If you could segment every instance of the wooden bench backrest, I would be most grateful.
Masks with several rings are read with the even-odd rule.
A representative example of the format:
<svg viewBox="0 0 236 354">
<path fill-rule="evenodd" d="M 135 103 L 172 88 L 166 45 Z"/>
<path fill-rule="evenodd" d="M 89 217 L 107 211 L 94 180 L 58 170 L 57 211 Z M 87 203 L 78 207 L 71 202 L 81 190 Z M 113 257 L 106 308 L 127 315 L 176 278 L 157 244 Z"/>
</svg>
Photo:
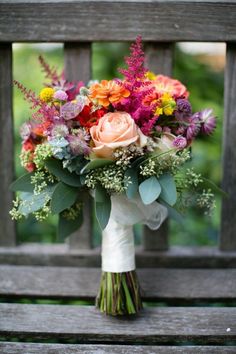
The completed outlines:
<svg viewBox="0 0 236 354">
<path fill-rule="evenodd" d="M 236 250 L 236 169 L 236 149 L 234 144 L 236 135 L 236 110 L 235 106 L 236 92 L 236 5 L 234 0 L 195 0 L 165 0 L 146 1 L 142 0 L 104 1 L 70 1 L 63 0 L 37 1 L 0 1 L 0 231 L 0 246 L 16 246 L 16 238 L 15 225 L 8 214 L 13 196 L 9 189 L 9 185 L 14 176 L 14 148 L 12 106 L 12 42 L 64 42 L 65 67 L 68 79 L 89 81 L 91 72 L 91 43 L 95 41 L 133 41 L 137 35 L 141 34 L 146 45 L 147 60 L 151 70 L 171 75 L 173 60 L 173 43 L 180 41 L 221 41 L 226 42 L 227 46 L 225 78 L 225 103 L 223 153 L 223 180 L 222 187 L 229 194 L 229 198 L 224 199 L 222 206 L 221 231 L 219 249 L 227 251 Z M 86 209 L 85 222 L 78 234 L 71 237 L 70 244 L 73 249 L 91 248 L 91 205 L 87 202 Z M 166 223 L 159 231 L 159 238 L 152 232 L 145 229 L 144 245 L 146 249 L 156 249 L 163 250 L 168 248 L 168 236 Z"/>
</svg>

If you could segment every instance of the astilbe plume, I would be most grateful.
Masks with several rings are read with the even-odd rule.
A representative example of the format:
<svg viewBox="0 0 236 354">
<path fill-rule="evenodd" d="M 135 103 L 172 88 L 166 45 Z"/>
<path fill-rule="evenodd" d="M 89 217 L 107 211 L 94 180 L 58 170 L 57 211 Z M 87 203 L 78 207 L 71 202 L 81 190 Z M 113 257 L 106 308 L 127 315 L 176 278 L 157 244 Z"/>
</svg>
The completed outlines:
<svg viewBox="0 0 236 354">
<path fill-rule="evenodd" d="M 32 90 L 28 90 L 25 86 L 16 80 L 13 81 L 13 82 L 16 86 L 22 93 L 24 97 L 24 99 L 30 103 L 31 105 L 31 109 L 36 109 L 34 108 L 38 107 L 42 105 L 42 102 L 40 100 Z"/>
<path fill-rule="evenodd" d="M 53 82 L 57 82 L 61 80 L 62 78 L 62 74 L 59 75 L 57 72 L 57 69 L 54 67 L 50 67 L 50 66 L 43 57 L 44 56 L 39 56 L 39 58 L 38 58 L 46 79 L 50 79 Z"/>
<path fill-rule="evenodd" d="M 132 44 L 130 48 L 130 52 L 131 52 L 130 56 L 126 57 L 125 61 L 127 65 L 127 69 L 120 68 L 119 71 L 124 77 L 127 83 L 129 83 L 129 89 L 131 86 L 134 90 L 141 86 L 142 86 L 142 81 L 146 74 L 148 70 L 146 69 L 144 65 L 145 57 L 142 47 L 142 37 L 138 36 L 135 43 Z"/>
</svg>

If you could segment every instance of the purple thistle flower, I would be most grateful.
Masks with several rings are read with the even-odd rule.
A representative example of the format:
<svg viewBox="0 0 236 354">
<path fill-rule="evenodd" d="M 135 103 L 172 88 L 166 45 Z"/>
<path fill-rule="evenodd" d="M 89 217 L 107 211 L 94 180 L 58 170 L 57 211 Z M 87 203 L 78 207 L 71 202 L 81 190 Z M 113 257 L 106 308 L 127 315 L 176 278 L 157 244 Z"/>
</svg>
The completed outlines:
<svg viewBox="0 0 236 354">
<path fill-rule="evenodd" d="M 177 111 L 183 113 L 188 114 L 186 115 L 190 115 L 192 111 L 191 105 L 189 101 L 185 99 L 178 99 L 176 103 L 177 103 Z"/>
<path fill-rule="evenodd" d="M 213 114 L 213 110 L 211 109 L 206 109 L 201 112 L 200 113 L 201 131 L 204 134 L 209 135 L 213 132 L 216 127 L 216 119 L 214 115 Z"/>
<path fill-rule="evenodd" d="M 189 118 L 188 122 L 188 126 L 186 132 L 187 141 L 188 140 L 193 140 L 199 132 L 200 130 L 200 112 L 198 112 L 193 115 L 193 116 Z"/>
<path fill-rule="evenodd" d="M 187 145 L 187 141 L 185 137 L 181 136 L 177 136 L 173 142 L 173 146 L 177 148 L 178 149 L 184 149 Z"/>
</svg>

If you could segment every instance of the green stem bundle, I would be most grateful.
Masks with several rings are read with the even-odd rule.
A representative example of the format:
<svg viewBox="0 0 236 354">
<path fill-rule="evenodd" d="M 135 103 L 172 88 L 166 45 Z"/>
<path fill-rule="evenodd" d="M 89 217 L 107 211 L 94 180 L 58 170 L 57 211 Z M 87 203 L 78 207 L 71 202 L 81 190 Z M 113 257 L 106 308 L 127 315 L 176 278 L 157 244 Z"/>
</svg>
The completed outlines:
<svg viewBox="0 0 236 354">
<path fill-rule="evenodd" d="M 102 273 L 99 291 L 96 300 L 96 305 L 100 310 L 102 312 L 108 315 L 130 315 L 135 314 L 142 309 L 142 303 L 140 293 L 140 288 L 135 270 L 127 272 L 120 273 L 102 272 Z"/>
</svg>

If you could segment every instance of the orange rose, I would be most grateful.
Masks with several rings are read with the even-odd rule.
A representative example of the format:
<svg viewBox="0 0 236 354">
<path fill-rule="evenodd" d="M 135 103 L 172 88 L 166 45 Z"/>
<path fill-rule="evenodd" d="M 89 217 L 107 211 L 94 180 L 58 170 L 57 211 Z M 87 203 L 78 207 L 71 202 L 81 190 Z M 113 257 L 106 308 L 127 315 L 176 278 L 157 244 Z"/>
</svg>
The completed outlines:
<svg viewBox="0 0 236 354">
<path fill-rule="evenodd" d="M 90 133 L 95 146 L 93 150 L 96 156 L 104 158 L 112 158 L 112 154 L 114 149 L 127 146 L 133 143 L 137 144 L 141 147 L 146 146 L 147 138 L 141 131 L 137 126 L 132 118 L 128 113 L 124 112 L 113 112 L 105 114 L 99 121 L 97 125 L 90 128 Z"/>
</svg>

